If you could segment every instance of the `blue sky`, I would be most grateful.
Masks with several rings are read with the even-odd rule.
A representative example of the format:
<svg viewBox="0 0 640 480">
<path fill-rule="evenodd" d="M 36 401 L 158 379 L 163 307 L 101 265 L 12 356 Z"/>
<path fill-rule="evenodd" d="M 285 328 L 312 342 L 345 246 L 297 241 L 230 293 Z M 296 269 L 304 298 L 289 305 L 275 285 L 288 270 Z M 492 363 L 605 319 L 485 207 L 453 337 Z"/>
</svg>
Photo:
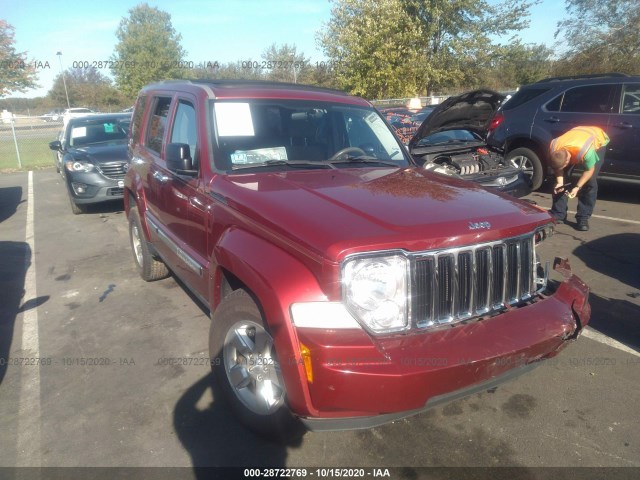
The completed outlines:
<svg viewBox="0 0 640 480">
<path fill-rule="evenodd" d="M 187 59 L 196 63 L 207 61 L 229 62 L 238 60 L 259 59 L 262 52 L 271 44 L 293 44 L 313 62 L 324 60 L 323 52 L 316 45 L 315 34 L 330 17 L 331 3 L 327 0 L 192 0 L 180 1 L 150 0 L 146 2 L 169 13 L 174 27 L 182 36 L 182 45 L 187 53 Z M 52 85 L 54 77 L 60 72 L 60 59 L 64 69 L 71 67 L 74 61 L 97 61 L 109 59 L 117 42 L 115 32 L 121 19 L 128 15 L 128 10 L 140 2 L 133 0 L 54 2 L 43 0 L 3 0 L 4 5 L 0 16 L 15 27 L 16 47 L 18 51 L 27 51 L 29 59 L 40 63 L 38 83 L 42 87 L 26 92 L 24 96 L 32 97 L 45 95 Z M 543 43 L 552 46 L 557 21 L 564 16 L 564 3 L 556 0 L 543 0 L 542 4 L 532 7 L 530 29 L 519 33 L 525 43 Z M 63 55 L 59 58 L 55 55 L 59 50 Z M 109 69 L 101 72 L 110 76 Z"/>
</svg>

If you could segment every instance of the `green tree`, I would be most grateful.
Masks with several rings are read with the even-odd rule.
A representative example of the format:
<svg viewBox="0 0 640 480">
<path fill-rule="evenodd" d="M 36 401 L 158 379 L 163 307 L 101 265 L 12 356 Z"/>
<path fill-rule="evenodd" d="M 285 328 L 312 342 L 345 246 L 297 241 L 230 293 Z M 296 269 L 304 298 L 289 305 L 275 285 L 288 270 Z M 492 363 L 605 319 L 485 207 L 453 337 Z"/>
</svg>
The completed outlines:
<svg viewBox="0 0 640 480">
<path fill-rule="evenodd" d="M 279 48 L 275 43 L 265 49 L 261 57 L 266 65 L 266 70 L 265 75 L 267 79 L 274 81 L 297 83 L 309 83 L 311 76 L 311 69 L 308 58 L 302 52 L 298 53 L 295 45 L 284 44 Z"/>
<path fill-rule="evenodd" d="M 637 74 L 640 70 L 640 2 L 636 0 L 565 0 L 567 18 L 559 22 L 555 37 L 562 39 L 568 47 L 561 59 L 558 69 L 561 73 L 601 73 L 612 71 Z"/>
<path fill-rule="evenodd" d="M 82 68 L 69 69 L 64 72 L 68 95 L 71 106 L 80 107 L 89 107 L 101 110 L 109 110 L 118 109 L 128 104 L 123 95 L 114 88 L 110 79 L 103 75 L 94 67 Z M 55 78 L 54 83 L 47 96 L 55 106 L 66 105 L 66 95 L 63 82 L 62 73 Z"/>
<path fill-rule="evenodd" d="M 492 43 L 492 38 L 512 34 L 528 26 L 529 8 L 539 0 L 505 0 L 499 3 L 490 3 L 485 0 L 402 0 L 406 12 L 420 27 L 422 41 L 421 52 L 426 67 L 423 72 L 422 83 L 428 93 L 452 84 L 463 84 L 464 80 L 474 76 L 479 71 L 493 66 L 493 62 L 491 52 L 498 47 Z"/>
<path fill-rule="evenodd" d="M 414 95 L 464 85 L 492 67 L 494 60 L 490 54 L 497 46 L 492 43 L 492 37 L 508 35 L 528 26 L 529 7 L 538 0 L 506 0 L 496 5 L 485 0 L 383 0 L 379 2 L 372 0 L 335 0 L 331 18 L 318 40 L 326 55 L 338 66 L 337 77 L 339 84 L 355 93 L 372 98 Z"/>
<path fill-rule="evenodd" d="M 22 92 L 30 88 L 36 87 L 36 78 L 37 76 L 34 65 L 29 63 L 26 56 L 26 52 L 16 52 L 15 47 L 15 31 L 14 27 L 4 20 L 0 18 L 0 98 L 11 92 Z"/>
<path fill-rule="evenodd" d="M 240 61 L 225 63 L 211 62 L 198 65 L 189 72 L 189 79 L 206 80 L 264 80 L 264 75 L 259 67 L 262 62 L 249 59 L 245 61 Z"/>
<path fill-rule="evenodd" d="M 129 10 L 129 16 L 122 19 L 116 33 L 118 41 L 111 59 L 115 62 L 112 70 L 117 86 L 129 99 L 133 99 L 141 88 L 148 83 L 164 79 L 184 78 L 188 72 L 180 66 L 185 56 L 185 52 L 180 45 L 181 35 L 176 32 L 171 23 L 171 16 L 167 13 L 143 3 Z"/>
<path fill-rule="evenodd" d="M 354 94 L 373 99 L 416 95 L 419 89 L 417 81 L 421 76 L 420 70 L 426 68 L 420 54 L 421 32 L 418 24 L 405 11 L 402 0 L 335 0 L 330 19 L 318 35 L 317 40 L 334 69 L 338 85 Z"/>
<path fill-rule="evenodd" d="M 512 44 L 498 47 L 495 51 L 496 62 L 492 73 L 497 82 L 497 89 L 510 88 L 535 82 L 551 75 L 553 50 L 543 44 L 525 45 L 518 41 Z"/>
</svg>

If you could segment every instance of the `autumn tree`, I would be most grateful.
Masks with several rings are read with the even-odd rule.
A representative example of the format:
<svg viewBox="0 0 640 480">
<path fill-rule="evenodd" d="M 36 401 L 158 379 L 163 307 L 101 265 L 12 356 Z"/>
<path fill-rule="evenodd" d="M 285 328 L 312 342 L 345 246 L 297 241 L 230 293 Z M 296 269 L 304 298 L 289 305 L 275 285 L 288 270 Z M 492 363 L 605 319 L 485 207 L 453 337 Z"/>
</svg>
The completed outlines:
<svg viewBox="0 0 640 480">
<path fill-rule="evenodd" d="M 634 74 L 640 73 L 640 2 L 636 0 L 565 0 L 567 16 L 565 20 L 560 21 L 555 36 L 567 47 L 558 66 L 559 73 L 601 73 L 613 71 Z"/>
<path fill-rule="evenodd" d="M 141 88 L 148 83 L 164 79 L 183 78 L 187 75 L 187 70 L 183 68 L 181 63 L 186 55 L 180 44 L 181 35 L 176 32 L 171 23 L 171 17 L 168 13 L 143 3 L 129 10 L 129 16 L 122 19 L 116 33 L 118 41 L 111 59 L 113 63 L 112 72 L 118 87 L 128 98 L 133 99 Z"/>
<path fill-rule="evenodd" d="M 0 98 L 12 92 L 22 92 L 30 88 L 36 87 L 36 73 L 34 65 L 28 61 L 26 52 L 17 52 L 15 48 L 15 31 L 14 27 L 4 20 L 0 18 Z"/>
</svg>

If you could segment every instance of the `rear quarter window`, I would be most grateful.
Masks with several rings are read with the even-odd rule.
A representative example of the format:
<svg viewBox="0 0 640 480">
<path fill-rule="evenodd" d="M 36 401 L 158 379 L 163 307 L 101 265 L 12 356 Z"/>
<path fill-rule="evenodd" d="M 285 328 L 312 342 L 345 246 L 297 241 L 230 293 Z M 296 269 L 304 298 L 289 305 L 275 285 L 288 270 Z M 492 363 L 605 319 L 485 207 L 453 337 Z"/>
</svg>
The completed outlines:
<svg viewBox="0 0 640 480">
<path fill-rule="evenodd" d="M 528 102 L 533 99 L 538 97 L 551 89 L 548 87 L 535 87 L 520 90 L 517 92 L 503 104 L 502 109 L 506 111 L 513 109 L 523 104 Z"/>
</svg>

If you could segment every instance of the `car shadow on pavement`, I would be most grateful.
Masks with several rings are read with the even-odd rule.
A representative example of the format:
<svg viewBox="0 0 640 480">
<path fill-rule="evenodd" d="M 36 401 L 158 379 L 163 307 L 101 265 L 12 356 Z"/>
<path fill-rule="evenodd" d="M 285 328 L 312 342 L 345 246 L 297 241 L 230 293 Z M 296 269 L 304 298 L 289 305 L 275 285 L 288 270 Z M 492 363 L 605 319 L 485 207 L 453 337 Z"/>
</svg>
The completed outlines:
<svg viewBox="0 0 640 480">
<path fill-rule="evenodd" d="M 626 293 L 630 300 L 612 299 L 597 294 L 591 293 L 590 300 L 592 311 L 590 326 L 604 334 L 640 352 L 640 307 L 639 302 L 634 300 L 640 298 L 640 251 L 637 247 L 640 243 L 640 234 L 632 233 L 620 233 L 599 238 L 581 244 L 574 250 L 573 254 L 585 263 L 588 268 L 605 276 L 618 281 L 629 287 Z"/>
<path fill-rule="evenodd" d="M 212 374 L 208 374 L 199 380 L 182 395 L 175 406 L 173 419 L 174 429 L 183 445 L 191 457 L 196 478 L 207 478 L 211 473 L 205 467 L 241 467 L 264 468 L 282 468 L 286 467 L 287 449 L 300 446 L 302 439 L 298 439 L 286 444 L 271 443 L 253 434 L 237 422 L 229 406 L 222 398 L 222 394 L 212 382 Z M 213 393 L 213 401 L 210 401 L 209 393 Z"/>
<path fill-rule="evenodd" d="M 21 311 L 20 305 L 25 292 L 24 288 L 26 272 L 30 264 L 31 252 L 29 245 L 24 242 L 0 241 L 0 361 L 0 383 L 1 385 L 7 370 L 12 342 L 15 323 L 17 316 Z"/>
<path fill-rule="evenodd" d="M 627 285 L 640 294 L 640 248 L 640 234 L 634 233 L 622 233 L 606 236 L 580 244 L 572 253 L 584 262 L 587 267 L 606 276 L 617 280 Z"/>
<path fill-rule="evenodd" d="M 88 215 L 95 214 L 107 214 L 109 213 L 120 214 L 124 213 L 124 205 L 123 200 L 112 200 L 93 204 L 89 204 L 85 205 L 86 211 L 83 213 Z"/>
<path fill-rule="evenodd" d="M 589 298 L 592 309 L 591 319 L 588 326 L 613 339 L 614 339 L 640 353 L 640 306 L 625 300 L 611 299 L 592 293 Z"/>
<path fill-rule="evenodd" d="M 0 189 L 0 223 L 8 219 L 16 213 L 18 205 L 25 202 L 22 198 L 23 192 L 21 187 L 4 187 Z"/>
</svg>

